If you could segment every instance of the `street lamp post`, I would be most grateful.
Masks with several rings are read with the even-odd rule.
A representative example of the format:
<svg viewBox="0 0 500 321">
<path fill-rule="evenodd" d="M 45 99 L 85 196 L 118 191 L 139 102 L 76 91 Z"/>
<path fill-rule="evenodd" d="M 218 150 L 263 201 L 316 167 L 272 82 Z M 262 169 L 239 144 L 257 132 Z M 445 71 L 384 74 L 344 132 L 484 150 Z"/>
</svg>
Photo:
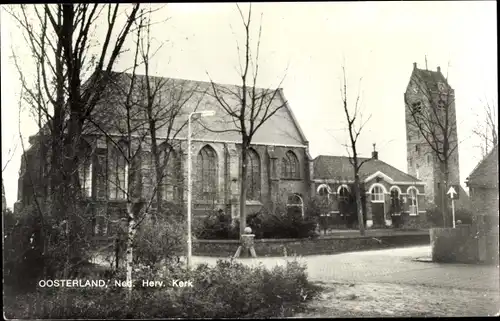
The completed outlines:
<svg viewBox="0 0 500 321">
<path fill-rule="evenodd" d="M 189 114 L 188 119 L 188 155 L 187 159 L 188 165 L 188 194 L 187 217 L 187 266 L 189 270 L 191 267 L 192 248 L 191 229 L 191 219 L 192 213 L 191 215 L 192 205 L 192 194 L 191 187 L 192 189 L 191 173 L 192 169 L 191 152 L 191 120 L 193 116 L 201 117 L 206 116 L 214 116 L 216 111 L 201 111 L 199 112 L 193 112 Z"/>
</svg>

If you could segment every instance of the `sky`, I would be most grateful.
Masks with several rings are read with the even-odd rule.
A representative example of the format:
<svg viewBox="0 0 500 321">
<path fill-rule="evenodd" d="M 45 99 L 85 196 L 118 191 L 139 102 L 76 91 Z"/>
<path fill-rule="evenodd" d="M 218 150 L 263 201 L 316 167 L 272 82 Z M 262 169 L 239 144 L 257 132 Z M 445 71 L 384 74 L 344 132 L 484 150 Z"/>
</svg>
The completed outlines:
<svg viewBox="0 0 500 321">
<path fill-rule="evenodd" d="M 354 102 L 359 92 L 361 108 L 365 118 L 371 117 L 360 136 L 359 149 L 362 156 L 369 156 L 375 142 L 380 159 L 407 172 L 404 103 L 403 97 L 415 61 L 420 67 L 435 71 L 438 65 L 456 92 L 456 100 L 460 164 L 460 179 L 462 184 L 481 158 L 478 139 L 471 134 L 472 130 L 482 118 L 483 101 L 493 102 L 498 109 L 496 1 L 401 2 L 379 2 L 253 3 L 252 40 L 255 46 L 260 20 L 262 28 L 258 87 L 277 87 L 283 79 L 281 87 L 310 145 L 310 153 L 313 158 L 320 154 L 333 155 L 347 155 L 345 146 L 347 135 L 340 91 L 342 65 L 346 70 L 349 100 Z M 176 3 L 167 5 L 154 14 L 153 20 L 158 22 L 152 29 L 153 47 L 163 44 L 151 63 L 156 76 L 209 81 L 207 74 L 216 82 L 239 84 L 237 43 L 243 44 L 243 27 L 235 3 Z M 8 206 L 12 207 L 17 197 L 17 181 L 22 151 L 19 130 L 22 134 L 25 149 L 29 146 L 26 138 L 36 132 L 36 123 L 26 110 L 19 111 L 20 80 L 11 58 L 13 50 L 26 71 L 30 72 L 29 55 L 19 29 L 2 7 L 0 19 L 1 41 L 2 171 Z M 129 68 L 132 62 L 131 52 L 125 52 L 114 69 L 123 70 Z M 245 13 L 248 4 L 242 4 Z"/>
</svg>

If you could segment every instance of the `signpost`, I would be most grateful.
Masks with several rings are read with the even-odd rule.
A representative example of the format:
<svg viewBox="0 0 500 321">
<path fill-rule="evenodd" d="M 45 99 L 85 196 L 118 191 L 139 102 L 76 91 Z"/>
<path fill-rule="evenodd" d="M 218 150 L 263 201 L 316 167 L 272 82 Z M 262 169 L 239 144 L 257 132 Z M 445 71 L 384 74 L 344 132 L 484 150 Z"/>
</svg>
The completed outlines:
<svg viewBox="0 0 500 321">
<path fill-rule="evenodd" d="M 448 191 L 447 190 L 447 194 L 451 200 L 452 208 L 452 212 L 453 228 L 455 228 L 456 227 L 455 222 L 455 217 L 454 200 L 459 198 L 459 192 L 458 194 L 459 188 L 457 185 L 451 185 Z"/>
</svg>

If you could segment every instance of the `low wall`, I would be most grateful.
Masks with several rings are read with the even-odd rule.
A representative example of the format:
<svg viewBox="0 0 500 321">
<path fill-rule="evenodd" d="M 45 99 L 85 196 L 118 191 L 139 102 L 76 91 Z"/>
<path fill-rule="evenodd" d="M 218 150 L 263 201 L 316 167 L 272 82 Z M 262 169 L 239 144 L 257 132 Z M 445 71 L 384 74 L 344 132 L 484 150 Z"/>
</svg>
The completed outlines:
<svg viewBox="0 0 500 321">
<path fill-rule="evenodd" d="M 325 236 L 312 239 L 261 239 L 255 240 L 255 250 L 258 256 L 262 257 L 271 256 L 297 255 L 298 256 L 324 254 L 332 254 L 346 252 L 376 249 L 390 248 L 420 245 L 428 245 L 430 241 L 429 231 L 418 231 L 420 232 L 407 233 L 395 235 L 377 236 Z M 239 245 L 239 240 L 195 240 L 193 243 L 193 255 L 219 257 L 226 257 L 234 255 Z"/>
<path fill-rule="evenodd" d="M 460 226 L 456 228 L 432 228 L 430 232 L 430 236 L 432 252 L 432 260 L 436 262 L 451 263 L 476 263 L 480 261 L 479 252 L 479 245 L 478 236 L 471 226 Z"/>
</svg>

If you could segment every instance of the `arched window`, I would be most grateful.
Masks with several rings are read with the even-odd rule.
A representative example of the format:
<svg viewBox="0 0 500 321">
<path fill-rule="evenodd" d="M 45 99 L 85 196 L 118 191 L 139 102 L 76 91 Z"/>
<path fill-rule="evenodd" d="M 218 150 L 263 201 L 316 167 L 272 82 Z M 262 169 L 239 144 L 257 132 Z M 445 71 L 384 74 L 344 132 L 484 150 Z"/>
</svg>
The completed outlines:
<svg viewBox="0 0 500 321">
<path fill-rule="evenodd" d="M 409 204 L 409 209 L 410 215 L 417 215 L 418 213 L 418 192 L 416 188 L 412 186 L 413 187 L 409 187 L 407 191 Z"/>
<path fill-rule="evenodd" d="M 324 184 L 320 184 L 322 185 L 318 186 L 317 191 L 318 195 L 322 196 L 323 197 L 328 196 L 330 194 L 328 185 Z"/>
<path fill-rule="evenodd" d="M 260 160 L 259 156 L 255 150 L 249 149 L 247 156 L 248 156 L 247 161 L 248 161 L 247 166 L 247 200 L 260 200 L 261 184 L 261 175 Z"/>
<path fill-rule="evenodd" d="M 348 214 L 349 210 L 349 203 L 350 193 L 349 189 L 347 185 L 340 185 L 337 191 L 338 203 L 339 212 L 342 214 Z"/>
<path fill-rule="evenodd" d="M 92 197 L 92 161 L 91 146 L 87 141 L 83 140 L 80 150 L 81 151 L 78 168 L 80 187 L 81 192 L 84 197 Z"/>
<path fill-rule="evenodd" d="M 178 184 L 177 180 L 179 168 L 178 169 L 177 155 L 171 146 L 167 145 L 163 145 L 160 154 L 160 159 L 162 170 L 162 174 L 159 179 L 161 195 L 162 200 L 167 201 L 171 201 L 176 200 L 177 196 L 177 190 Z"/>
<path fill-rule="evenodd" d="M 392 186 L 390 191 L 391 209 L 391 213 L 399 213 L 401 212 L 400 199 L 401 192 L 398 186 Z"/>
<path fill-rule="evenodd" d="M 299 178 L 300 176 L 299 162 L 297 156 L 292 151 L 288 151 L 285 156 L 282 162 L 282 177 L 287 178 Z"/>
<path fill-rule="evenodd" d="M 110 155 L 109 164 L 109 195 L 108 193 L 110 199 L 125 199 L 127 194 L 128 182 L 128 165 L 126 161 L 125 154 L 127 151 L 128 146 L 126 142 L 120 141 L 117 145 L 112 147 Z"/>
<path fill-rule="evenodd" d="M 217 157 L 216 153 L 214 149 L 208 145 L 207 145 L 201 149 L 198 155 L 197 162 L 197 168 L 199 183 L 200 199 L 207 201 L 214 201 L 216 197 L 217 193 Z"/>
<path fill-rule="evenodd" d="M 384 202 L 385 199 L 384 194 L 384 189 L 382 185 L 378 184 L 374 184 L 371 189 L 371 201 L 374 202 Z"/>
<path fill-rule="evenodd" d="M 300 214 L 303 218 L 304 214 L 304 203 L 302 195 L 299 193 L 295 193 L 293 194 L 289 194 L 287 202 L 288 213 L 290 214 L 291 211 L 297 211 L 294 213 L 296 213 L 300 212 Z"/>
<path fill-rule="evenodd" d="M 338 193 L 338 198 L 340 202 L 344 202 L 347 203 L 349 199 L 350 194 L 349 189 L 347 185 L 342 185 L 338 188 L 337 195 Z"/>
</svg>

